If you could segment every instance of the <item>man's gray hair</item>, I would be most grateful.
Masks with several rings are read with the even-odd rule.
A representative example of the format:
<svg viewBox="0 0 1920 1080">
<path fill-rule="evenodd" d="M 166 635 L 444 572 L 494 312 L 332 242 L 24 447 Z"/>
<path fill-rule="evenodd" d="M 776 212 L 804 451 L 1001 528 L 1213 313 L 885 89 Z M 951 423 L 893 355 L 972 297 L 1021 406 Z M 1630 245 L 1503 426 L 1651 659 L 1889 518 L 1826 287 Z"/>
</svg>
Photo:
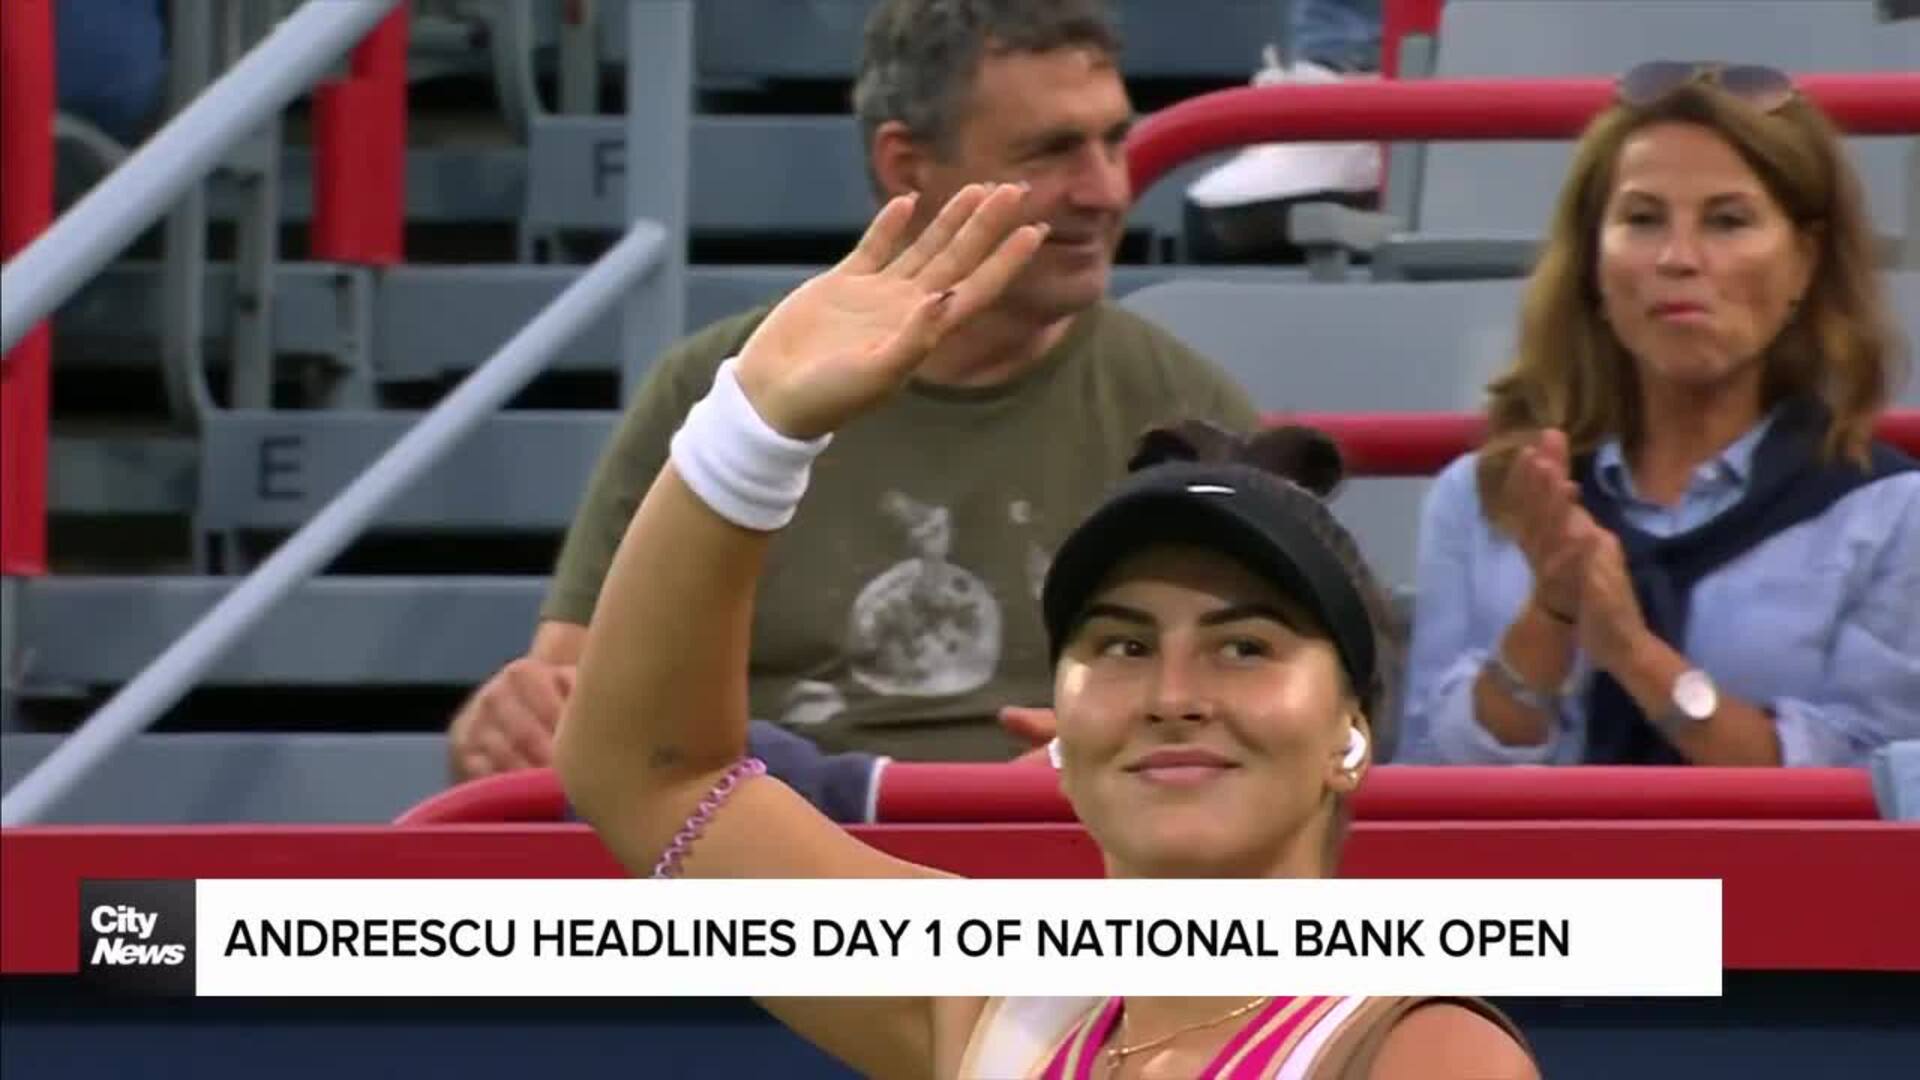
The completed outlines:
<svg viewBox="0 0 1920 1080">
<path fill-rule="evenodd" d="M 916 139 L 947 152 L 980 61 L 989 51 L 1043 53 L 1065 48 L 1087 48 L 1104 54 L 1117 63 L 1121 48 L 1120 36 L 1102 0 L 881 0 L 868 19 L 859 74 L 853 90 L 853 108 L 860 124 L 864 146 L 871 147 L 876 130 L 887 121 L 900 121 Z"/>
</svg>

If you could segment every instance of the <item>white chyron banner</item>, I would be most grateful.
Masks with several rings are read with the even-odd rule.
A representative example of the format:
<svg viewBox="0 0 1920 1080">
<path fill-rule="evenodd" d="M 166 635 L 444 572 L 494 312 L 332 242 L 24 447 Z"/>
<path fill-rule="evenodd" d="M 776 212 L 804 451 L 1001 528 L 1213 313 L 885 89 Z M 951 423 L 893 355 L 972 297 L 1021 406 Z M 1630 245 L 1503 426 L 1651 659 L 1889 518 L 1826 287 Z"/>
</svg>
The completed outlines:
<svg viewBox="0 0 1920 1080">
<path fill-rule="evenodd" d="M 1033 996 L 1248 995 L 1717 996 L 1721 991 L 1722 900 L 1718 880 L 943 880 L 205 880 L 196 883 L 193 971 L 200 996 L 663 997 L 961 995 Z"/>
</svg>

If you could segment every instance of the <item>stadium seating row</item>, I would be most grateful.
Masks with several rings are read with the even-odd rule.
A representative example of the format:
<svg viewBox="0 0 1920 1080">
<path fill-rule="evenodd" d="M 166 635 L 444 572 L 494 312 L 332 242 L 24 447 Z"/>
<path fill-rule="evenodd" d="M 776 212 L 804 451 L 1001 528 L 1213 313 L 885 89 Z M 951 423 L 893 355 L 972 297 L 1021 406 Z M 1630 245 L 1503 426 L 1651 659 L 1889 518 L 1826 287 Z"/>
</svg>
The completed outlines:
<svg viewBox="0 0 1920 1080">
<path fill-rule="evenodd" d="M 134 406 L 135 420 L 57 413 L 50 500 L 57 520 L 109 531 L 159 517 L 192 535 L 193 572 L 58 573 L 23 590 L 18 632 L 29 657 L 22 690 L 45 701 L 122 684 L 226 591 L 249 551 L 300 524 L 400 434 L 435 387 L 468 371 L 578 273 L 567 265 L 406 263 L 375 276 L 333 264 L 284 261 L 275 272 L 274 346 L 291 371 L 352 371 L 353 380 L 314 379 L 325 391 L 286 390 L 302 409 L 215 411 L 198 434 L 153 429 L 150 400 Z M 1517 284 L 1511 280 L 1315 283 L 1294 267 L 1209 267 L 1155 262 L 1120 267 L 1115 292 L 1225 364 L 1271 410 L 1469 410 L 1510 337 Z M 850 229 L 870 206 L 849 118 L 829 112 L 765 111 L 768 101 L 837 101 L 848 73 L 860 3 L 765 6 L 720 0 L 698 5 L 693 48 L 704 101 L 689 123 L 689 236 L 747 232 L 777 252 L 782 236 Z M 1570 8 L 1556 0 L 1448 0 L 1432 54 L 1408 76 L 1609 73 L 1645 56 L 1649 40 L 1680 55 L 1735 55 L 1804 71 L 1920 70 L 1920 20 L 1886 21 L 1874 0 L 1778 0 L 1763 21 L 1722 0 L 1683 4 L 1630 0 Z M 396 690 L 469 686 L 523 646 L 543 582 L 526 564 L 324 577 L 302 587 L 208 677 L 211 686 Z M 407 205 L 413 222 L 508 223 L 519 233 L 613 228 L 625 219 L 617 179 L 626 126 L 620 116 L 564 111 L 533 115 L 522 140 L 473 148 L 423 142 L 411 151 Z M 580 408 L 515 407 L 495 417 L 388 512 L 383 531 L 457 541 L 504 532 L 547 544 L 565 524 L 612 422 L 618 396 L 600 391 Z M 1394 168 L 1389 205 L 1403 204 L 1410 231 L 1384 250 L 1403 269 L 1458 263 L 1489 274 L 1486 243 L 1525 252 L 1564 164 L 1565 145 L 1436 144 L 1411 150 L 1417 169 Z M 161 267 L 131 259 L 116 265 L 58 315 L 57 368 L 67 385 L 158 366 Z M 1138 82 L 1234 82 L 1243 78 L 1242 44 L 1272 35 L 1278 4 L 1223 2 L 1205 19 L 1152 2 L 1122 4 L 1135 43 L 1127 73 Z M 1339 507 L 1391 581 L 1408 581 L 1421 479 L 1357 481 Z M 808 265 L 766 262 L 689 267 L 683 311 L 692 324 L 776 294 L 809 272 Z M 1881 232 L 1914 234 L 1920 138 L 1856 139 Z M 560 371 L 588 378 L 639 375 L 647 357 L 622 354 L 610 320 L 569 349 Z M 207 267 L 205 345 L 217 364 L 231 335 L 238 301 L 229 264 Z M 1181 183 L 1188 169 L 1153 187 L 1135 218 L 1145 232 L 1177 233 Z M 624 3 L 599 3 L 596 55 L 606 74 L 625 63 Z M 288 149 L 283 220 L 301 223 L 311 214 L 306 150 Z M 1896 275 L 1896 309 L 1920 341 L 1920 270 Z M 397 793 L 438 768 L 419 755 L 396 767 Z M 446 46 L 423 17 L 415 59 Z M 530 42 L 568 44 L 551 21 L 535 27 Z M 757 112 L 719 111 L 751 97 Z M 1902 401 L 1920 405 L 1920 385 L 1909 384 Z"/>
</svg>

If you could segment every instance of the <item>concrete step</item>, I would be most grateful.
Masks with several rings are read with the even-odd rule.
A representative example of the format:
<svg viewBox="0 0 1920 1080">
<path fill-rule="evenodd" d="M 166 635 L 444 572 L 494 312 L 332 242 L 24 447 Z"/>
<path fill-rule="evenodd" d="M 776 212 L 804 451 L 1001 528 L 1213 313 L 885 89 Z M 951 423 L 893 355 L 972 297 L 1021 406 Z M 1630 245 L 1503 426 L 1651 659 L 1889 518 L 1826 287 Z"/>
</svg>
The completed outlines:
<svg viewBox="0 0 1920 1080">
<path fill-rule="evenodd" d="M 326 687 L 368 689 L 414 686 L 474 686 L 526 649 L 547 582 L 540 577 L 336 577 L 317 579 L 299 587 L 241 639 L 202 682 L 217 687 Z M 234 586 L 236 579 L 224 577 L 112 577 L 58 576 L 21 581 L 18 623 L 23 697 L 60 695 L 122 684 L 142 670 Z"/>
<path fill-rule="evenodd" d="M 126 742 L 53 806 L 42 824 L 383 823 L 447 785 L 448 777 L 444 739 L 436 734 L 388 735 L 370 734 L 142 734 Z M 0 789 L 8 789 L 42 762 L 64 737 L 56 734 L 0 733 Z"/>
<path fill-rule="evenodd" d="M 427 380 L 462 374 L 487 358 L 583 272 L 580 267 L 543 265 L 412 265 L 399 265 L 382 273 L 371 321 L 374 378 L 385 383 Z M 55 320 L 62 364 L 147 368 L 155 365 L 161 321 L 160 264 L 150 261 L 127 261 L 107 269 L 64 307 Z M 346 351 L 348 328 L 341 315 L 342 273 L 330 264 L 285 263 L 276 275 L 274 342 L 282 354 L 340 355 Z M 781 296 L 822 267 L 768 264 L 689 267 L 686 282 L 686 326 L 697 327 Z M 1165 265 L 1119 265 L 1114 272 L 1112 293 L 1118 298 L 1151 284 L 1177 279 L 1278 284 L 1305 280 L 1302 268 Z M 614 373 L 620 371 L 619 318 L 609 315 L 589 327 L 557 357 L 552 371 Z M 223 354 L 231 335 L 233 276 L 230 264 L 210 266 L 205 289 L 204 343 L 212 354 Z"/>
</svg>

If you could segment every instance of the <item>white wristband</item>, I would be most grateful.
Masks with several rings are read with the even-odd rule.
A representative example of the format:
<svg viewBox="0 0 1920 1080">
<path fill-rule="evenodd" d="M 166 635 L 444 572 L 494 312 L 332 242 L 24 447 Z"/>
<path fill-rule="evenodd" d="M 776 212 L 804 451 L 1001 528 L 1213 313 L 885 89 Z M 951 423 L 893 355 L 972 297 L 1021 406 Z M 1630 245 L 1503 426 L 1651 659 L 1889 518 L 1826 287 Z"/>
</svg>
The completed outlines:
<svg viewBox="0 0 1920 1080">
<path fill-rule="evenodd" d="M 718 369 L 711 390 L 690 412 L 670 443 L 670 460 L 689 488 L 718 515 L 744 528 L 770 533 L 789 524 L 807 487 L 812 462 L 831 442 L 831 434 L 811 440 L 798 440 L 779 433 L 764 421 L 744 394 L 735 375 L 737 358 L 728 358 Z"/>
</svg>

